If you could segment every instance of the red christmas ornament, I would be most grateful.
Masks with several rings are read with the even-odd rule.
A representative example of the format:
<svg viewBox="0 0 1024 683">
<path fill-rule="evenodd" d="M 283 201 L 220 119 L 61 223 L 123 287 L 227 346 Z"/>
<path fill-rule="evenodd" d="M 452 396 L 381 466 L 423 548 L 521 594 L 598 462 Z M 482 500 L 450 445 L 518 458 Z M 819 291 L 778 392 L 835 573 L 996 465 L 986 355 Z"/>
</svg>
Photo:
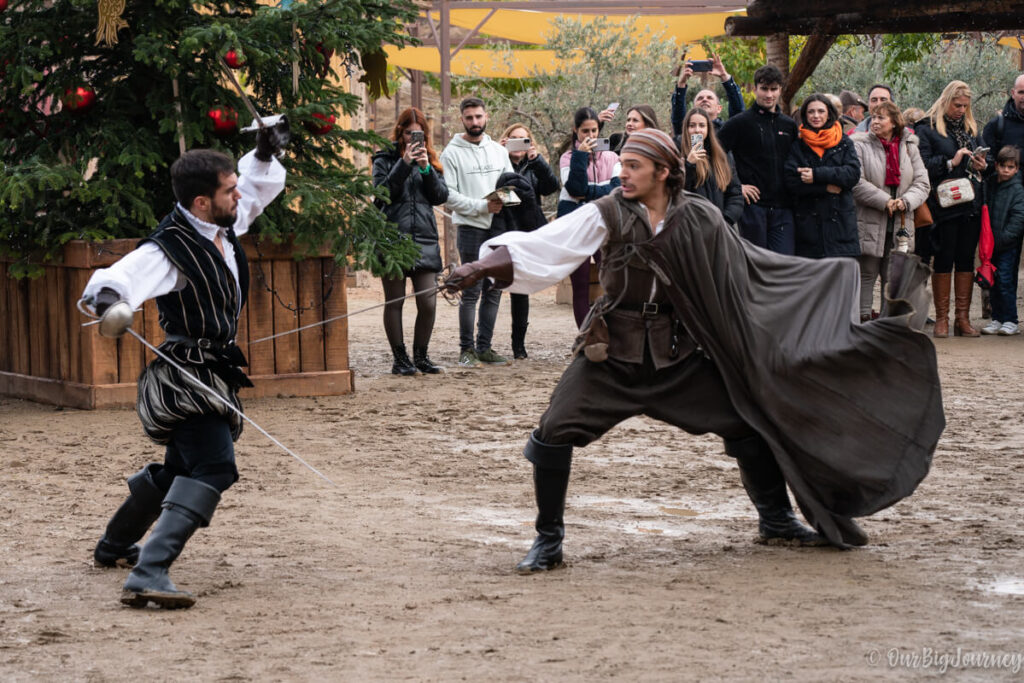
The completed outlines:
<svg viewBox="0 0 1024 683">
<path fill-rule="evenodd" d="M 329 71 L 331 59 L 334 53 L 334 50 L 329 48 L 324 47 L 322 43 L 318 43 L 315 45 L 315 49 L 323 58 L 323 64 L 314 68 L 321 76 L 325 75 Z"/>
<path fill-rule="evenodd" d="M 322 126 L 311 122 L 306 122 L 305 127 L 314 135 L 319 136 L 327 133 L 333 128 L 336 119 L 333 114 L 327 115 L 317 113 L 313 113 L 311 116 L 325 122 Z"/>
<path fill-rule="evenodd" d="M 236 133 L 238 129 L 238 113 L 233 109 L 226 106 L 218 106 L 208 110 L 207 115 L 213 122 L 214 133 L 219 136 L 227 136 Z"/>
<path fill-rule="evenodd" d="M 2 12 L 6 10 L 8 5 L 8 0 L 0 0 L 0 12 Z"/>
<path fill-rule="evenodd" d="M 233 69 L 237 69 L 243 67 L 246 63 L 244 57 L 240 51 L 230 50 L 224 55 L 224 59 L 228 66 Z M 4 0 L 0 0 L 1 3 Z"/>
<path fill-rule="evenodd" d="M 79 86 L 74 88 L 70 88 L 66 90 L 62 101 L 64 108 L 76 115 L 86 113 L 95 105 L 96 99 L 96 93 L 90 86 Z"/>
</svg>

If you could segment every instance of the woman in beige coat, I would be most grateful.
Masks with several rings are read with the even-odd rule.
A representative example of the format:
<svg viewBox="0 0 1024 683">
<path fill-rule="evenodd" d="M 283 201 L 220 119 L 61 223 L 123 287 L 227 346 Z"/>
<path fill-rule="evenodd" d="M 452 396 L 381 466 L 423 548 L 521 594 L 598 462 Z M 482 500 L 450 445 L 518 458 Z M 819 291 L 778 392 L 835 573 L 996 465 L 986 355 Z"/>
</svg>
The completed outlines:
<svg viewBox="0 0 1024 683">
<path fill-rule="evenodd" d="M 926 201 L 930 188 L 928 173 L 918 149 L 918 138 L 905 128 L 901 111 L 889 101 L 875 106 L 869 133 L 855 133 L 851 138 L 861 162 L 861 177 L 853 192 L 856 208 L 861 254 L 858 258 L 861 271 L 860 309 L 862 322 L 876 316 L 872 313 L 873 291 L 876 279 L 881 277 L 882 301 L 884 306 L 884 291 L 888 279 L 889 253 L 899 239 L 907 239 L 907 249 L 913 252 L 913 211 Z"/>
</svg>

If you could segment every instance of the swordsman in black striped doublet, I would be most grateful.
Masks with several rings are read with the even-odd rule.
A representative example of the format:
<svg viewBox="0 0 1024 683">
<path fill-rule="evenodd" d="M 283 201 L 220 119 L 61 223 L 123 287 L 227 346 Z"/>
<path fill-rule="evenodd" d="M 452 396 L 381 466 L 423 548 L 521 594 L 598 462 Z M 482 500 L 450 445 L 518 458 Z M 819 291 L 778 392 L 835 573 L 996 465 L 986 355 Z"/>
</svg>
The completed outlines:
<svg viewBox="0 0 1024 683">
<path fill-rule="evenodd" d="M 150 463 L 127 479 L 130 495 L 113 515 L 93 554 L 99 566 L 134 566 L 123 587 L 121 603 L 140 608 L 151 602 L 166 608 L 191 607 L 196 597 L 172 584 L 167 571 L 197 528 L 208 526 L 222 493 L 238 479 L 233 445 L 243 430 L 240 416 L 181 375 L 185 372 L 242 410 L 236 391 L 251 384 L 243 372 L 246 359 L 235 343 L 239 313 L 246 300 L 249 283 L 248 263 L 238 238 L 284 187 L 285 169 L 275 158 L 281 141 L 265 129 L 257 135 L 258 147 L 239 161 L 237 176 L 233 159 L 212 150 L 193 150 L 183 155 L 170 168 L 177 205 L 150 236 L 140 242 L 138 248 L 110 267 L 95 272 L 82 296 L 106 322 L 116 310 L 131 311 L 155 297 L 165 338 L 159 349 L 183 369 L 157 357 L 139 377 L 137 410 L 147 436 L 166 447 L 164 463 Z M 141 550 L 137 544 L 152 525 L 153 530 Z M 123 333 L 131 319 L 127 314 L 123 330 L 114 326 L 114 334 Z"/>
</svg>

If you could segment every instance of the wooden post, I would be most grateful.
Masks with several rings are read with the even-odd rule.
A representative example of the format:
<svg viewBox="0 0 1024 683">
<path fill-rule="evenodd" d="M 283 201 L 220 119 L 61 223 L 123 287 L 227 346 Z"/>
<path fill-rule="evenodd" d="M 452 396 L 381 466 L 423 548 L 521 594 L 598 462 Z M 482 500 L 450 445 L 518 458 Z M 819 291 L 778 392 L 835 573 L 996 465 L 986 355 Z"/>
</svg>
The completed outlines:
<svg viewBox="0 0 1024 683">
<path fill-rule="evenodd" d="M 441 90 L 440 94 L 441 102 L 440 122 L 441 126 L 440 147 L 444 147 L 449 139 L 447 127 L 448 119 L 448 110 L 451 104 L 451 97 L 450 60 L 451 54 L 450 31 L 450 17 L 449 0 L 440 0 L 440 43 L 439 47 L 441 64 Z M 446 263 L 455 264 L 459 262 L 456 246 L 456 237 L 454 228 L 451 220 L 445 215 L 444 222 L 444 250 Z"/>
<path fill-rule="evenodd" d="M 766 54 L 768 63 L 776 66 L 782 73 L 785 79 L 789 73 L 789 33 L 775 33 L 767 36 L 766 41 Z"/>
</svg>

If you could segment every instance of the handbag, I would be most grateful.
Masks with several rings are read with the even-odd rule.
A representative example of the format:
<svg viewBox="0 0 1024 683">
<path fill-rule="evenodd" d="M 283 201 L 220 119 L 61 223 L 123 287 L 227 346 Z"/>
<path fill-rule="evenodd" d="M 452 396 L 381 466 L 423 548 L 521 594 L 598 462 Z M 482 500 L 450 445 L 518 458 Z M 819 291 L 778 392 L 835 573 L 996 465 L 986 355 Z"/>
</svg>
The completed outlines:
<svg viewBox="0 0 1024 683">
<path fill-rule="evenodd" d="M 915 229 L 929 226 L 933 224 L 934 222 L 930 209 L 927 204 L 927 202 L 923 202 L 920 206 L 915 209 L 913 213 L 913 224 Z"/>
<path fill-rule="evenodd" d="M 938 202 L 941 208 L 946 208 L 975 201 L 975 194 L 973 184 L 969 178 L 955 178 L 940 182 L 936 187 L 936 193 Z"/>
</svg>

